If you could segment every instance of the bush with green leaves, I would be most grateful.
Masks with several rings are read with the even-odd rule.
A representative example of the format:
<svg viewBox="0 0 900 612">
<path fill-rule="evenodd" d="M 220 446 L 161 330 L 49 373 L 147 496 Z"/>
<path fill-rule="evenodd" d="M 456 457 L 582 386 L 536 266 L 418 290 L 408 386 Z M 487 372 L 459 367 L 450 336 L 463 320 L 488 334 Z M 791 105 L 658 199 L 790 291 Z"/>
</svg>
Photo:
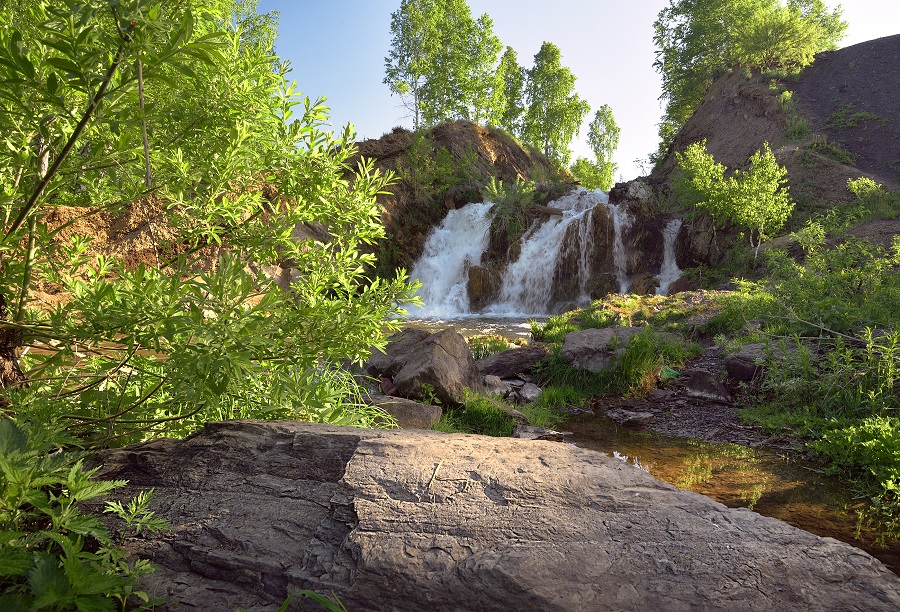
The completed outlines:
<svg viewBox="0 0 900 612">
<path fill-rule="evenodd" d="M 108 502 L 106 509 L 124 522 L 118 542 L 97 518 L 81 511 L 83 503 L 105 496 L 126 482 L 92 480 L 91 475 L 97 470 L 85 470 L 80 453 L 64 452 L 58 447 L 59 433 L 43 424 L 27 429 L 6 418 L 0 418 L 0 607 L 4 610 L 116 610 L 140 602 L 147 605 L 150 599 L 136 584 L 137 579 L 154 570 L 147 560 L 127 561 L 125 553 L 118 547 L 126 535 L 160 531 L 168 525 L 147 508 L 152 491 L 144 492 L 128 503 Z"/>
<path fill-rule="evenodd" d="M 536 202 L 537 196 L 534 183 L 529 181 L 523 181 L 520 177 L 516 177 L 515 183 L 506 183 L 491 176 L 490 182 L 482 189 L 482 198 L 494 204 L 490 211 L 492 219 L 491 232 L 505 233 L 510 243 L 522 235 L 526 228 L 526 223 Z"/>
<path fill-rule="evenodd" d="M 786 187 L 787 170 L 779 165 L 767 142 L 758 153 L 751 155 L 748 171 L 735 170 L 732 176 L 725 176 L 727 168 L 717 162 L 706 150 L 706 140 L 689 145 L 684 153 L 676 153 L 676 159 L 681 172 L 676 180 L 674 190 L 682 205 L 689 209 L 695 207 L 708 211 L 719 224 L 731 223 L 747 231 L 750 243 L 757 256 L 762 242 L 774 236 L 788 220 L 794 207 Z"/>
<path fill-rule="evenodd" d="M 375 258 L 363 250 L 384 234 L 375 197 L 391 180 L 364 160 L 353 170 L 346 165 L 355 152 L 350 127 L 338 136 L 326 130 L 327 108 L 301 96 L 285 75 L 289 68 L 273 54 L 274 18 L 257 15 L 254 2 L 234 0 L 91 0 L 78 4 L 41 0 L 0 9 L 0 61 L 14 76 L 0 81 L 0 176 L 4 188 L 0 196 L 0 293 L 9 309 L 0 325 L 0 350 L 6 411 L 21 419 L 51 419 L 95 444 L 125 444 L 161 434 L 186 434 L 210 419 L 275 416 L 368 425 L 371 420 L 345 400 L 355 387 L 351 377 L 333 376 L 336 363 L 365 359 L 372 345 L 384 345 L 384 330 L 397 327 L 396 315 L 412 295 L 401 274 L 393 280 L 367 280 L 363 271 Z M 62 206 L 88 222 L 98 215 L 155 211 L 150 227 L 156 264 L 134 266 L 92 250 L 87 237 L 62 240 L 66 226 L 53 226 L 50 213 Z M 296 280 L 287 292 L 261 271 L 268 264 L 293 268 Z M 53 308 L 34 308 L 37 286 L 68 296 Z M 294 228 L 312 225 L 327 227 L 328 239 L 293 239 Z M 32 347 L 19 363 L 9 356 L 22 347 Z"/>
</svg>

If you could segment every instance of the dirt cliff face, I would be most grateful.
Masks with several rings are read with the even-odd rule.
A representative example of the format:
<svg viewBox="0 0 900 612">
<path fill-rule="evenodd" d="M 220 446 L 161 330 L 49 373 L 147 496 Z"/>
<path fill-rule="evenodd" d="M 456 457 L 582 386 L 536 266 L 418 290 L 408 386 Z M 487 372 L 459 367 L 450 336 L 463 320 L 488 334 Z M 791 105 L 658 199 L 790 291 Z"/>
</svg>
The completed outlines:
<svg viewBox="0 0 900 612">
<path fill-rule="evenodd" d="M 714 82 L 693 115 L 678 135 L 668 153 L 647 181 L 664 192 L 671 187 L 676 171 L 675 152 L 682 152 L 692 143 L 706 139 L 708 151 L 720 162 L 731 168 L 746 168 L 750 156 L 768 142 L 780 163 L 786 167 L 790 192 L 801 214 L 824 210 L 849 199 L 846 180 L 868 176 L 892 189 L 900 187 L 900 73 L 900 34 L 855 45 L 817 56 L 816 61 L 797 77 L 777 81 L 758 74 L 747 75 L 738 69 Z M 711 236 L 712 224 L 702 216 L 686 225 L 679 251 L 681 265 L 715 264 L 722 253 Z M 788 130 L 799 122 L 809 130 Z"/>
<path fill-rule="evenodd" d="M 378 197 L 383 208 L 382 217 L 389 239 L 379 246 L 379 272 L 390 274 L 397 267 L 410 268 L 421 252 L 430 229 L 440 222 L 449 211 L 474 201 L 481 201 L 481 190 L 493 176 L 505 183 L 511 183 L 517 179 L 541 181 L 553 175 L 552 163 L 542 155 L 526 150 L 513 138 L 499 130 L 464 121 L 439 124 L 425 134 L 428 142 L 424 147 L 411 132 L 399 127 L 379 139 L 357 142 L 360 156 L 373 159 L 377 169 L 396 172 L 398 179 L 386 194 Z M 356 160 L 350 160 L 351 168 Z"/>
</svg>

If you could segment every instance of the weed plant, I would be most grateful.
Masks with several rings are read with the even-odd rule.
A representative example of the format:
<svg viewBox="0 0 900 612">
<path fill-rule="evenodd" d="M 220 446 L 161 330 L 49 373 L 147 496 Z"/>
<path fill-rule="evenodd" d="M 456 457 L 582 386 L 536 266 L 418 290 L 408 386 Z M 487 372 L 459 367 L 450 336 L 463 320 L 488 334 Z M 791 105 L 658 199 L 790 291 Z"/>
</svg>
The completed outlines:
<svg viewBox="0 0 900 612">
<path fill-rule="evenodd" d="M 510 414 L 505 411 L 498 406 L 498 401 L 468 390 L 460 407 L 446 407 L 441 419 L 433 429 L 449 433 L 473 433 L 497 437 L 506 437 L 511 436 L 514 430 L 515 424 Z"/>
<path fill-rule="evenodd" d="M 475 360 L 479 360 L 504 351 L 511 347 L 508 340 L 502 336 L 498 335 L 480 335 L 467 338 L 467 342 Z"/>
<path fill-rule="evenodd" d="M 81 513 L 82 503 L 102 497 L 124 485 L 124 481 L 101 481 L 90 479 L 95 470 L 84 470 L 80 453 L 61 452 L 57 443 L 65 436 L 44 424 L 34 428 L 0 417 L 0 578 L 0 610 L 102 610 L 125 609 L 126 601 L 150 603 L 147 594 L 139 589 L 136 580 L 154 570 L 146 559 L 129 564 L 123 550 L 97 518 Z M 128 504 L 108 503 L 106 509 L 124 521 L 122 536 L 163 530 L 168 526 L 148 509 L 151 492 L 144 492 Z"/>
</svg>

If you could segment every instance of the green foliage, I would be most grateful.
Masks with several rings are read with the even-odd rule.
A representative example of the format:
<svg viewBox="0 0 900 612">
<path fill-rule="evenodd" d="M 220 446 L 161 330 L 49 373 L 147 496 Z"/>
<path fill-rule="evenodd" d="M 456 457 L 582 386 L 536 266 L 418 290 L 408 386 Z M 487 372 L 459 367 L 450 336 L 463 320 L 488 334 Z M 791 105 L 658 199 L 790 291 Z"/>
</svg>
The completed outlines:
<svg viewBox="0 0 900 612">
<path fill-rule="evenodd" d="M 824 137 L 818 136 L 808 145 L 808 148 L 826 156 L 840 163 L 847 165 L 854 165 L 856 161 L 855 155 L 846 149 L 843 144 L 837 141 L 830 141 Z"/>
<path fill-rule="evenodd" d="M 253 3 L 152 2 L 141 0 L 115 6 L 101 0 L 75 5 L 40 0 L 26 16 L 6 6 L 0 17 L 9 26 L 0 30 L 0 62 L 16 66 L 22 78 L 0 82 L 0 121 L 6 144 L 0 157 L 3 182 L 0 293 L 10 301 L 22 343 L 38 348 L 21 361 L 31 381 L 26 389 L 5 389 L 13 413 L 65 420 L 68 429 L 94 444 L 129 443 L 159 434 L 187 434 L 207 419 L 281 416 L 370 425 L 372 414 L 356 410 L 356 384 L 329 364 L 365 359 L 371 345 L 384 343 L 383 324 L 412 294 L 402 278 L 370 282 L 362 274 L 375 258 L 360 250 L 384 235 L 374 196 L 391 181 L 363 160 L 349 177 L 346 163 L 355 152 L 350 128 L 338 137 L 325 130 L 326 107 L 299 96 L 271 48 L 275 36 L 272 19 L 257 15 Z M 155 209 L 165 233 L 150 231 L 158 267 L 129 266 L 113 258 L 93 255 L 87 239 L 76 236 L 70 246 L 48 222 L 52 212 L 63 204 L 88 217 L 110 211 Z M 72 297 L 50 310 L 30 309 L 36 282 Z M 296 270 L 297 281 L 284 293 L 260 269 L 279 263 Z M 311 223 L 327 227 L 330 239 L 294 241 L 293 228 Z M 142 65 L 145 110 L 141 113 L 137 61 Z"/>
<path fill-rule="evenodd" d="M 494 77 L 493 94 L 491 105 L 491 116 L 488 122 L 501 128 L 510 134 L 520 134 L 522 127 L 522 117 L 525 110 L 523 103 L 525 76 L 525 71 L 519 66 L 516 53 L 512 47 L 507 46 L 501 58 Z"/>
<path fill-rule="evenodd" d="M 588 143 L 595 155 L 595 163 L 600 177 L 596 187 L 608 192 L 613 186 L 613 179 L 617 166 L 613 160 L 619 141 L 621 131 L 616 123 L 611 108 L 604 103 L 596 112 L 594 117 L 589 126 L 588 137 Z"/>
<path fill-rule="evenodd" d="M 863 200 L 871 198 L 876 198 L 885 195 L 886 192 L 883 185 L 880 184 L 868 177 L 861 176 L 856 179 L 848 179 L 847 184 L 847 189 L 859 199 Z"/>
<path fill-rule="evenodd" d="M 662 99 L 666 101 L 665 113 L 660 125 L 661 144 L 657 158 L 661 160 L 677 133 L 691 115 L 714 79 L 737 66 L 753 67 L 762 70 L 777 70 L 783 73 L 799 70 L 810 63 L 817 52 L 836 48 L 836 43 L 842 38 L 847 26 L 841 18 L 840 7 L 829 12 L 822 0 L 790 0 L 785 4 L 777 0 L 670 0 L 669 6 L 661 10 L 654 24 L 654 41 L 657 47 L 655 67 L 661 74 L 663 83 Z"/>
<path fill-rule="evenodd" d="M 685 207 L 697 207 L 705 209 L 719 222 L 729 222 L 748 230 L 751 245 L 758 255 L 760 244 L 779 230 L 789 218 L 794 206 L 785 187 L 787 170 L 779 165 L 767 143 L 749 159 L 750 167 L 747 171 L 736 170 L 732 176 L 725 177 L 726 168 L 715 161 L 705 148 L 705 140 L 690 146 L 683 154 L 677 152 L 676 159 L 682 173 L 676 181 L 675 191 Z"/>
<path fill-rule="evenodd" d="M 474 152 L 469 152 L 464 158 L 457 162 L 449 150 L 444 147 L 436 147 L 434 140 L 428 133 L 419 132 L 414 134 L 405 159 L 398 169 L 400 177 L 410 188 L 416 201 L 426 203 L 440 201 L 448 189 L 468 179 L 466 172 L 473 162 Z"/>
<path fill-rule="evenodd" d="M 78 453 L 61 452 L 58 447 L 59 432 L 48 429 L 45 424 L 35 427 L 25 427 L 5 418 L 0 418 L 0 569 L 0 605 L 3 609 L 108 610 L 122 609 L 130 596 L 148 604 L 148 595 L 136 588 L 136 579 L 154 570 L 145 559 L 129 565 L 106 529 L 96 518 L 81 513 L 80 506 L 84 502 L 104 496 L 116 488 L 125 485 L 125 481 L 97 481 L 90 478 L 96 470 L 84 470 Z M 122 535 L 144 531 L 155 532 L 168 527 L 147 509 L 152 492 L 144 492 L 125 507 L 116 503 L 108 505 L 108 510 L 126 521 Z"/>
<path fill-rule="evenodd" d="M 456 408 L 450 407 L 445 409 L 441 420 L 435 428 L 436 430 L 455 433 L 474 433 L 497 437 L 507 437 L 512 435 L 515 424 L 510 414 L 502 409 L 499 401 L 467 390 L 462 406 Z"/>
<path fill-rule="evenodd" d="M 796 141 L 803 141 L 810 137 L 811 131 L 808 120 L 804 118 L 795 116 L 791 116 L 788 120 L 788 126 L 785 135 L 789 140 Z"/>
<path fill-rule="evenodd" d="M 510 348 L 510 344 L 508 340 L 502 336 L 498 335 L 480 335 L 467 338 L 468 345 L 473 355 L 474 359 L 479 360 L 504 351 Z"/>
<path fill-rule="evenodd" d="M 537 196 L 534 183 L 523 181 L 519 176 L 514 183 L 504 185 L 503 181 L 499 181 L 493 176 L 482 192 L 484 200 L 495 203 L 490 212 L 492 219 L 492 231 L 505 232 L 510 241 L 516 240 L 524 231 L 526 227 L 526 221 L 533 208 Z"/>
<path fill-rule="evenodd" d="M 289 595 L 279 608 L 279 612 L 288 612 L 291 601 L 298 597 L 309 598 L 328 612 L 348 612 L 346 608 L 333 592 L 331 598 L 309 590 L 298 590 L 289 594 Z"/>
<path fill-rule="evenodd" d="M 826 119 L 825 127 L 829 129 L 843 129 L 859 127 L 863 122 L 871 120 L 883 122 L 887 122 L 873 113 L 865 111 L 857 111 L 850 105 L 843 105 Z"/>
<path fill-rule="evenodd" d="M 465 0 L 402 0 L 400 7 L 391 14 L 392 44 L 385 62 L 385 82 L 393 93 L 399 95 L 412 115 L 416 131 L 422 126 L 431 126 L 450 119 L 466 119 L 479 123 L 490 116 L 495 89 L 491 87 L 502 45 L 493 32 L 493 22 L 486 13 L 474 20 Z"/>
<path fill-rule="evenodd" d="M 897 496 L 898 424 L 895 416 L 900 406 L 897 385 L 900 368 L 900 317 L 895 306 L 900 296 L 900 240 L 890 250 L 844 235 L 843 242 L 830 248 L 810 248 L 802 266 L 782 252 L 768 253 L 769 277 L 756 283 L 741 282 L 739 290 L 724 300 L 724 311 L 707 325 L 707 331 L 736 331 L 752 318 L 765 321 L 758 334 L 770 339 L 765 361 L 766 374 L 747 390 L 753 408 L 743 411 L 743 417 L 774 431 L 808 439 L 808 447 L 828 461 L 829 469 L 853 477 L 862 494 L 870 497 L 873 502 L 860 513 L 863 520 L 879 528 L 883 538 L 900 536 L 900 500 Z M 812 223 L 819 241 L 825 231 L 842 226 L 839 215 L 830 215 Z"/>
<path fill-rule="evenodd" d="M 579 133 L 581 124 L 590 109 L 589 105 L 574 92 L 575 77 L 570 70 L 561 64 L 561 54 L 559 48 L 546 41 L 535 56 L 532 68 L 527 71 L 525 90 L 527 104 L 522 133 L 523 140 L 562 166 L 568 166 L 571 155 L 569 146 L 573 137 Z"/>
<path fill-rule="evenodd" d="M 570 167 L 569 170 L 578 183 L 587 189 L 599 189 L 608 191 L 611 186 L 612 179 L 611 175 L 602 168 L 588 159 L 583 157 L 578 157 Z"/>
</svg>

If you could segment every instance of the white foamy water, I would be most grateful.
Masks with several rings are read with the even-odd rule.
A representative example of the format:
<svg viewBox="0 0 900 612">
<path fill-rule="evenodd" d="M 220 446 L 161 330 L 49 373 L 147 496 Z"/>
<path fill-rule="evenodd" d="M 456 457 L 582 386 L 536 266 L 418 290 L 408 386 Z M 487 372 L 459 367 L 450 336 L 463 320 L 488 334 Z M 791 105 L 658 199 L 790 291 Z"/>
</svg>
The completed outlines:
<svg viewBox="0 0 900 612">
<path fill-rule="evenodd" d="M 623 240 L 624 231 L 630 227 L 632 221 L 625 210 L 618 205 L 608 205 L 607 208 L 613 220 L 614 228 L 613 259 L 617 274 L 617 280 L 619 284 L 619 292 L 623 294 L 627 293 L 631 283 L 630 278 L 627 273 L 627 255 Z"/>
<path fill-rule="evenodd" d="M 549 206 L 563 210 L 563 215 L 555 215 L 544 221 L 538 220 L 528 229 L 522 240 L 521 252 L 517 260 L 509 265 L 504 275 L 500 295 L 496 303 L 485 311 L 494 315 L 543 315 L 549 312 L 552 298 L 554 274 L 561 256 L 566 254 L 563 249 L 566 232 L 572 224 L 579 224 L 577 233 L 579 245 L 568 245 L 568 248 L 580 248 L 579 265 L 583 270 L 580 281 L 583 293 L 589 270 L 590 256 L 593 249 L 593 238 L 588 236 L 591 232 L 591 212 L 595 206 L 608 204 L 608 195 L 599 191 L 587 191 L 582 188 L 574 191 L 551 203 Z"/>
<path fill-rule="evenodd" d="M 675 241 L 682 225 L 682 220 L 677 218 L 671 220 L 666 226 L 663 231 L 663 263 L 659 274 L 658 275 L 659 285 L 656 290 L 656 295 L 668 295 L 670 285 L 681 277 L 682 273 L 676 262 Z"/>
<path fill-rule="evenodd" d="M 469 313 L 469 301 L 467 290 L 468 267 L 481 264 L 481 258 L 488 245 L 490 221 L 488 213 L 493 204 L 489 202 L 469 204 L 462 208 L 450 211 L 442 223 L 434 228 L 427 238 L 422 255 L 413 266 L 409 276 L 423 283 L 418 293 L 424 304 L 424 309 L 410 307 L 409 317 L 444 317 Z"/>
</svg>

